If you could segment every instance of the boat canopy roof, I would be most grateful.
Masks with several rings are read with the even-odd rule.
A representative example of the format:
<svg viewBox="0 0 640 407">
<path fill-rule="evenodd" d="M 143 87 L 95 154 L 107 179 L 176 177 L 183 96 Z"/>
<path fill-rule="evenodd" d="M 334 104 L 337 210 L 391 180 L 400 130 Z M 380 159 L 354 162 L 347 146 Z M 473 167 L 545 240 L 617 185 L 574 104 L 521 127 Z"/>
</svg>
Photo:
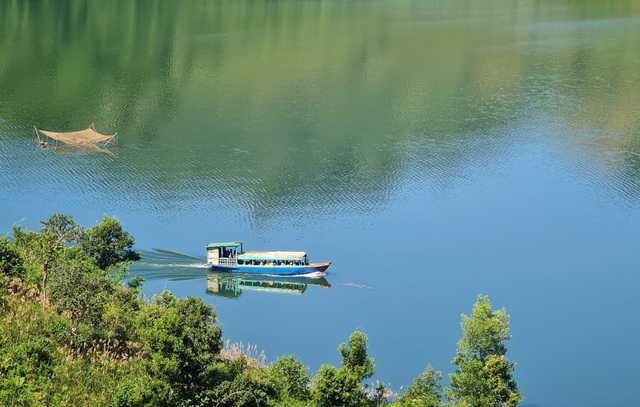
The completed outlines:
<svg viewBox="0 0 640 407">
<path fill-rule="evenodd" d="M 296 252 L 274 251 L 255 251 L 253 252 L 247 252 L 242 254 L 238 254 L 237 258 L 244 260 L 302 260 L 306 256 L 306 252 Z"/>
<path fill-rule="evenodd" d="M 231 241 L 231 242 L 211 243 L 206 246 L 207 249 L 211 248 L 228 247 L 236 247 L 241 245 L 244 243 L 241 241 Z"/>
</svg>

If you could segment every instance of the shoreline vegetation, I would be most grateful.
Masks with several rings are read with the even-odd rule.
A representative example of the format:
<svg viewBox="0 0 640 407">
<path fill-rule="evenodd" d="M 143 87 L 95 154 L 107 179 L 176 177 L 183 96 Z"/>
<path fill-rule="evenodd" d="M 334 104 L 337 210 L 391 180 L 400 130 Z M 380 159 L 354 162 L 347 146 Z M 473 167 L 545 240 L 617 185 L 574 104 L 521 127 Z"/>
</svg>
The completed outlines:
<svg viewBox="0 0 640 407">
<path fill-rule="evenodd" d="M 523 398 L 512 375 L 515 365 L 505 358 L 505 342 L 511 339 L 508 316 L 505 309 L 493 311 L 488 297 L 479 294 L 470 316 L 461 315 L 463 335 L 452 363 L 456 370 L 449 377 L 449 388 L 442 387 L 442 373 L 429 366 L 402 394 L 395 393 L 381 382 L 364 384 L 375 372 L 374 358 L 367 355 L 367 335 L 356 330 L 338 349 L 342 357 L 341 367 L 322 365 L 314 377 L 307 375 L 307 368 L 290 354 L 268 364 L 264 353 L 249 345 L 223 343 L 222 330 L 216 323 L 216 311 L 199 297 L 177 298 L 167 291 L 149 298 L 142 297 L 143 278 L 132 276 L 125 286 L 122 282 L 131 263 L 141 257 L 133 250 L 134 240 L 115 217 L 104 216 L 101 222 L 87 229 L 75 223 L 70 215 L 54 214 L 37 233 L 15 224 L 9 237 L 0 237 L 0 405 L 15 406 L 316 406 L 516 406 Z"/>
</svg>

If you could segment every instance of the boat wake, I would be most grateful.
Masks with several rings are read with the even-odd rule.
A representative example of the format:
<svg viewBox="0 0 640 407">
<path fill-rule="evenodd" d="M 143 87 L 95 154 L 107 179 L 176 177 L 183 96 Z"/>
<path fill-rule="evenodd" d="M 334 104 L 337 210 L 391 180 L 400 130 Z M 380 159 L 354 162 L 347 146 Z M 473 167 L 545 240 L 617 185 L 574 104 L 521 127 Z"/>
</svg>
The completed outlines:
<svg viewBox="0 0 640 407">
<path fill-rule="evenodd" d="M 354 287 L 362 289 L 373 289 L 373 287 L 367 286 L 362 284 L 358 284 L 351 282 L 347 282 L 349 283 L 344 283 L 341 285 L 347 286 Z"/>
<path fill-rule="evenodd" d="M 302 276 L 312 278 L 321 278 L 326 276 L 328 274 L 325 272 L 311 272 L 313 273 L 308 273 L 303 275 L 299 275 Z"/>
<path fill-rule="evenodd" d="M 177 279 L 185 279 L 202 278 L 207 275 L 203 271 L 208 270 L 208 265 L 202 259 L 170 251 L 158 249 L 141 251 L 141 259 L 133 264 L 129 271 L 129 275 L 141 276 L 147 280 L 168 279 L 172 280 Z"/>
<path fill-rule="evenodd" d="M 203 269 L 207 269 L 210 267 L 205 263 L 195 263 L 191 264 L 181 263 L 158 263 L 146 262 L 142 259 L 138 264 L 151 267 L 155 267 L 162 268 L 160 267 L 171 268 L 188 268 Z"/>
</svg>

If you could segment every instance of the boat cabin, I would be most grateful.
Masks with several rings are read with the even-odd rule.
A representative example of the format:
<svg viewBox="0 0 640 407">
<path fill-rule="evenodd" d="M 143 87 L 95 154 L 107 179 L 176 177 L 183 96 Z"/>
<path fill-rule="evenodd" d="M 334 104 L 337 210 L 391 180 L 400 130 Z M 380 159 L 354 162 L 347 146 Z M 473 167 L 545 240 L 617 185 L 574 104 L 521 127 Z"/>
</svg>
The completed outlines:
<svg viewBox="0 0 640 407">
<path fill-rule="evenodd" d="M 243 241 L 234 241 L 232 242 L 212 243 L 206 246 L 207 254 L 207 263 L 214 265 L 236 265 L 236 257 L 244 253 L 243 248 Z"/>
</svg>

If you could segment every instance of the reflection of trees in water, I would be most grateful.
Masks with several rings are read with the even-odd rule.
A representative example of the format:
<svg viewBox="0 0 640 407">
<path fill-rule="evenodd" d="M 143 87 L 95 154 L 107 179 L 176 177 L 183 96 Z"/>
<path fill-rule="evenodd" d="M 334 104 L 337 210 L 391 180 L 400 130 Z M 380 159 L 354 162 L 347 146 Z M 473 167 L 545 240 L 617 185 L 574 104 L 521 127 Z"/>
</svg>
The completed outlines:
<svg viewBox="0 0 640 407">
<path fill-rule="evenodd" d="M 168 121 L 176 107 L 176 88 L 179 84 L 178 72 L 171 71 L 175 57 L 172 48 L 175 25 L 173 7 L 170 2 L 134 2 L 66 1 L 62 2 L 1 2 L 0 7 L 0 51 L 4 57 L 0 64 L 0 86 L 12 109 L 3 109 L 4 119 L 17 121 L 21 125 L 43 124 L 51 128 L 66 130 L 81 128 L 93 122 L 110 131 L 135 123 L 149 137 L 158 125 Z"/>
<path fill-rule="evenodd" d="M 522 138 L 513 135 L 513 128 L 540 115 L 573 128 L 618 129 L 622 135 L 579 144 L 587 159 L 604 168 L 612 164 L 625 176 L 616 179 L 627 189 L 637 184 L 638 124 L 638 81 L 636 36 L 627 30 L 612 40 L 596 35 L 607 26 L 574 29 L 573 19 L 615 19 L 629 12 L 613 8 L 589 8 L 587 16 L 539 13 L 543 6 L 486 9 L 485 4 L 465 4 L 464 11 L 408 2 L 356 6 L 329 1 L 312 2 L 202 1 L 185 4 L 163 1 L 133 2 L 125 0 L 110 2 L 72 0 L 64 2 L 1 2 L 0 11 L 0 116 L 29 130 L 34 124 L 58 130 L 82 128 L 93 122 L 103 130 L 128 134 L 129 142 L 150 141 L 148 155 L 118 154 L 126 171 L 137 175 L 116 174 L 109 191 L 132 188 L 153 199 L 175 202 L 204 196 L 227 205 L 247 207 L 256 219 L 274 218 L 291 206 L 301 211 L 371 210 L 385 204 L 406 179 L 425 188 L 444 189 L 506 155 Z M 625 159 L 621 162 L 603 160 L 602 151 L 618 151 Z M 576 148 L 574 142 L 560 148 Z"/>
</svg>

